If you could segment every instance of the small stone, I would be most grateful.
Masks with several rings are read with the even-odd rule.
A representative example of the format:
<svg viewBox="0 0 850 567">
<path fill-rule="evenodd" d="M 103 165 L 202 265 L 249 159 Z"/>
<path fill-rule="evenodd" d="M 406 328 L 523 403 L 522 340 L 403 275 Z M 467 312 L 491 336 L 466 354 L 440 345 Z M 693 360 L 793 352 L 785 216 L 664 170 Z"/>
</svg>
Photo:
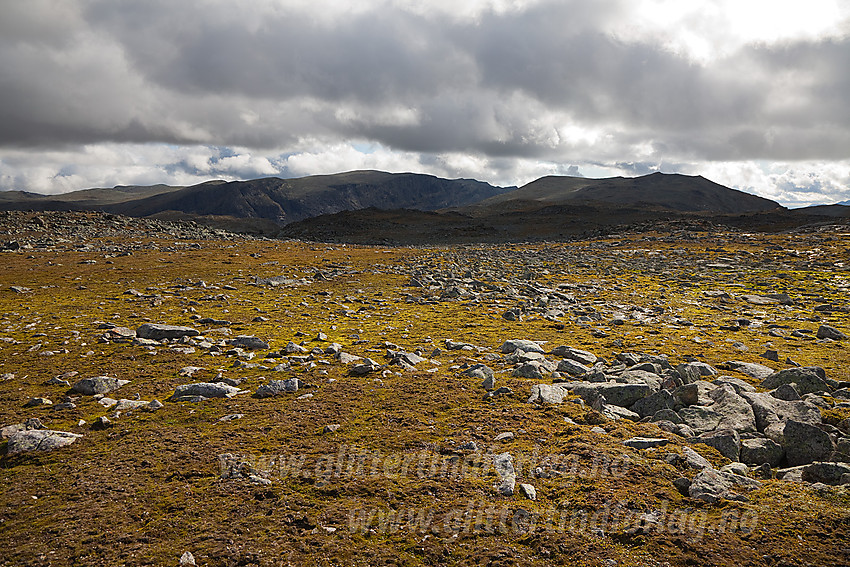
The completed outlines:
<svg viewBox="0 0 850 567">
<path fill-rule="evenodd" d="M 32 398 L 22 407 L 27 408 L 52 405 L 53 403 L 50 399 L 44 398 L 39 397 L 37 398 Z"/>
<path fill-rule="evenodd" d="M 536 489 L 531 485 L 526 483 L 522 483 L 519 485 L 521 494 L 530 500 L 535 501 L 537 500 L 537 496 Z"/>
<path fill-rule="evenodd" d="M 112 422 L 105 416 L 101 416 L 94 421 L 91 426 L 91 429 L 96 431 L 104 430 L 113 426 Z"/>
<path fill-rule="evenodd" d="M 835 328 L 828 325 L 821 325 L 818 330 L 816 335 L 818 339 L 845 340 L 847 339 L 847 335 L 839 330 Z"/>
<path fill-rule="evenodd" d="M 760 354 L 761 357 L 771 361 L 778 362 L 779 360 L 779 356 L 778 352 L 779 351 L 767 349 L 761 356 Z"/>
<path fill-rule="evenodd" d="M 323 433 L 327 434 L 336 432 L 341 426 L 340 424 L 328 424 L 323 427 Z"/>
<path fill-rule="evenodd" d="M 192 567 L 196 566 L 195 558 L 191 552 L 187 551 L 181 555 L 179 562 L 179 567 Z"/>
<path fill-rule="evenodd" d="M 504 441 L 510 441 L 514 439 L 516 435 L 512 432 L 504 432 L 502 433 L 497 435 L 493 440 L 499 442 Z"/>
<path fill-rule="evenodd" d="M 702 500 L 709 503 L 715 503 L 728 494 L 733 484 L 728 480 L 718 471 L 712 468 L 706 468 L 697 474 L 688 489 L 688 493 L 691 498 Z"/>
<path fill-rule="evenodd" d="M 194 373 L 205 369 L 201 367 L 191 366 L 187 366 L 179 369 L 178 375 L 184 377 L 192 377 Z"/>
<path fill-rule="evenodd" d="M 538 352 L 544 355 L 544 351 L 538 342 L 527 340 L 513 339 L 515 340 L 509 340 L 504 342 L 501 348 L 501 352 L 504 354 L 508 354 L 512 353 L 518 349 L 527 352 Z"/>
</svg>

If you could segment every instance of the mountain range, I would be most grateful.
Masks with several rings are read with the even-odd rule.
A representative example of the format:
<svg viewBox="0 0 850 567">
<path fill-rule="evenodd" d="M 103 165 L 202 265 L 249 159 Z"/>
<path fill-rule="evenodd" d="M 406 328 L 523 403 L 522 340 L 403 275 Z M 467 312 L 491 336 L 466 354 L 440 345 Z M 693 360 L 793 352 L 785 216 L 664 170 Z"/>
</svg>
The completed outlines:
<svg viewBox="0 0 850 567">
<path fill-rule="evenodd" d="M 524 238 L 562 238 L 640 222 L 722 217 L 725 224 L 750 224 L 767 230 L 850 218 L 850 208 L 841 204 L 790 210 L 776 202 L 721 185 L 699 176 L 655 173 L 634 178 L 618 177 L 599 179 L 564 176 L 546 176 L 520 187 L 500 187 L 472 179 L 445 179 L 425 174 L 354 171 L 336 174 L 284 179 L 274 177 L 230 182 L 216 180 L 185 187 L 161 185 L 89 189 L 56 196 L 16 191 L 0 192 L 0 210 L 92 210 L 139 217 L 194 220 L 228 229 L 319 240 L 381 241 L 385 234 L 407 241 L 520 240 Z"/>
</svg>

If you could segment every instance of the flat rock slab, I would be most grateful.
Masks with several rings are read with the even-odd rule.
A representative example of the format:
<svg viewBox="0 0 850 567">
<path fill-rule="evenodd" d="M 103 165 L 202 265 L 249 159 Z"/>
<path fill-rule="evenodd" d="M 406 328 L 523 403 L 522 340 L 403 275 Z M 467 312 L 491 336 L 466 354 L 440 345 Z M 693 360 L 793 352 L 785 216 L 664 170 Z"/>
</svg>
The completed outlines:
<svg viewBox="0 0 850 567">
<path fill-rule="evenodd" d="M 231 397 L 239 392 L 238 388 L 222 383 L 196 383 L 192 384 L 181 385 L 176 388 L 174 393 L 169 399 L 169 401 L 175 401 L 181 398 L 199 396 L 205 398 L 212 398 Z"/>
<path fill-rule="evenodd" d="M 634 437 L 623 441 L 623 445 L 637 449 L 646 449 L 664 446 L 669 443 L 669 439 L 661 438 Z"/>
<path fill-rule="evenodd" d="M 44 452 L 70 445 L 83 435 L 74 434 L 74 433 L 50 430 L 27 430 L 16 433 L 9 438 L 6 454 L 10 456 L 28 452 Z"/>
<path fill-rule="evenodd" d="M 151 340 L 174 339 L 178 339 L 184 337 L 192 337 L 200 335 L 199 331 L 190 327 L 169 325 L 149 323 L 145 323 L 136 330 L 137 337 Z"/>
<path fill-rule="evenodd" d="M 532 387 L 528 403 L 541 403 L 558 404 L 562 403 L 564 398 L 571 393 L 570 388 L 557 384 L 535 384 Z"/>
<path fill-rule="evenodd" d="M 793 384 L 801 395 L 818 392 L 830 392 L 832 388 L 825 382 L 825 374 L 822 368 L 818 367 L 801 367 L 795 368 L 785 369 L 770 375 L 761 383 L 761 387 L 770 390 L 775 389 L 786 384 Z"/>
<path fill-rule="evenodd" d="M 512 456 L 508 453 L 502 453 L 494 457 L 494 468 L 500 479 L 500 482 L 494 486 L 498 493 L 504 496 L 513 496 L 516 483 L 516 474 L 514 469 Z"/>
<path fill-rule="evenodd" d="M 739 361 L 726 361 L 725 366 L 734 371 L 742 373 L 755 379 L 762 380 L 775 373 L 773 369 L 764 365 Z"/>
<path fill-rule="evenodd" d="M 269 349 L 269 344 L 265 341 L 255 336 L 245 335 L 240 335 L 228 341 L 231 346 L 251 350 L 265 350 Z"/>
<path fill-rule="evenodd" d="M 516 339 L 512 340 L 508 340 L 504 342 L 501 348 L 501 352 L 504 354 L 509 354 L 519 349 L 525 352 L 537 352 L 542 354 L 546 353 L 539 344 L 533 341 Z"/>
<path fill-rule="evenodd" d="M 265 384 L 259 386 L 255 394 L 255 397 L 260 398 L 265 398 L 287 393 L 294 393 L 298 391 L 299 387 L 299 380 L 296 378 L 292 378 L 285 380 L 272 380 Z"/>
<path fill-rule="evenodd" d="M 72 390 L 83 395 L 105 394 L 121 387 L 129 383 L 129 381 L 106 376 L 98 376 L 96 377 L 84 379 L 77 382 L 72 386 Z"/>
</svg>

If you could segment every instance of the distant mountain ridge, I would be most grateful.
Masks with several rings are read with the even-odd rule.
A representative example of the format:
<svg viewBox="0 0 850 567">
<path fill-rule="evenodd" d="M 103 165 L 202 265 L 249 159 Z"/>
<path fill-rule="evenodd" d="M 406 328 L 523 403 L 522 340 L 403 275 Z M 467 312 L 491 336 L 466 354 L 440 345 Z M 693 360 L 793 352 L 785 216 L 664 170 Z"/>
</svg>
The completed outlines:
<svg viewBox="0 0 850 567">
<path fill-rule="evenodd" d="M 472 210 L 491 209 L 502 207 L 513 209 L 526 208 L 536 203 L 541 206 L 562 205 L 578 202 L 600 202 L 614 205 L 656 207 L 682 212 L 743 213 L 767 211 L 783 207 L 779 203 L 721 185 L 699 176 L 689 176 L 678 174 L 653 173 L 649 175 L 632 178 L 618 177 L 597 179 L 563 176 L 547 176 L 534 181 L 512 192 L 492 197 L 473 206 Z"/>
<path fill-rule="evenodd" d="M 282 227 L 309 222 L 282 235 L 332 234 L 341 238 L 353 228 L 339 225 L 354 223 L 370 232 L 409 230 L 427 240 L 426 234 L 436 234 L 444 227 L 463 235 L 481 231 L 515 239 L 525 234 L 549 234 L 553 237 L 654 219 L 674 219 L 681 215 L 751 215 L 780 210 L 793 215 L 843 216 L 843 206 L 792 213 L 776 202 L 723 186 L 699 176 L 657 173 L 633 178 L 618 177 L 599 179 L 562 176 L 545 176 L 521 187 L 499 187 L 471 179 L 446 179 L 418 173 L 392 173 L 366 170 L 289 179 L 273 177 L 231 182 L 215 180 L 187 187 L 157 186 L 120 186 L 110 189 L 91 189 L 53 196 L 21 192 L 0 192 L 0 209 L 65 210 L 93 210 L 139 217 L 194 220 L 233 230 L 277 235 Z M 507 233 L 498 226 L 515 226 Z M 403 226 L 406 219 L 414 223 L 409 227 Z M 380 211 L 400 211 L 388 215 Z"/>
<path fill-rule="evenodd" d="M 188 187 L 155 186 L 149 187 L 117 187 L 113 189 L 93 189 L 51 196 L 20 192 L 0 192 L 0 209 L 71 210 L 96 210 L 132 216 L 187 217 L 230 217 L 248 219 L 266 219 L 282 225 L 319 215 L 373 207 L 383 209 L 409 208 L 426 211 L 468 205 L 513 189 L 500 187 L 472 179 L 443 179 L 431 175 L 412 173 L 390 173 L 367 170 L 289 179 L 271 177 L 245 181 L 212 181 Z"/>
</svg>

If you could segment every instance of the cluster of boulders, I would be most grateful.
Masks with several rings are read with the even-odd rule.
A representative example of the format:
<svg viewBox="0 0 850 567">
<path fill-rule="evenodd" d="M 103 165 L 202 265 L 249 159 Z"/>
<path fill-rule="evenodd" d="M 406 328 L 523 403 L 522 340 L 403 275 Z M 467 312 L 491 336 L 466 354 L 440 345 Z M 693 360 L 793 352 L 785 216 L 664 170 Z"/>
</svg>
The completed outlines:
<svg viewBox="0 0 850 567">
<path fill-rule="evenodd" d="M 503 361 L 515 364 L 514 376 L 536 379 L 552 377 L 552 383 L 536 383 L 531 388 L 530 403 L 559 403 L 570 400 L 589 405 L 610 420 L 624 419 L 656 423 L 660 429 L 715 448 L 731 461 L 754 467 L 780 468 L 776 473 L 779 478 L 812 479 L 830 483 L 849 482 L 850 464 L 850 420 L 843 421 L 837 427 L 823 423 L 821 408 L 850 408 L 850 383 L 829 379 L 821 367 L 792 367 L 777 372 L 759 364 L 731 361 L 719 366 L 748 376 L 758 381 L 758 387 L 741 378 L 720 374 L 717 369 L 703 362 L 693 361 L 673 366 L 666 357 L 620 353 L 615 362 L 601 361 L 591 353 L 563 345 L 547 352 L 536 342 L 511 340 L 502 345 Z M 483 385 L 492 389 L 491 379 Z M 826 469 L 824 463 L 837 463 Z"/>
<path fill-rule="evenodd" d="M 97 212 L 63 211 L 0 211 L 0 222 L 7 237 L 0 245 L 1 251 L 22 253 L 35 249 L 46 250 L 88 252 L 110 255 L 127 255 L 139 250 L 155 248 L 149 241 L 175 239 L 199 241 L 210 240 L 224 240 L 228 241 L 251 240 L 251 236 L 234 233 L 201 225 L 193 221 L 169 221 L 147 218 L 137 218 Z M 201 247 L 197 242 L 171 244 L 176 249 Z M 101 239 L 114 239 L 114 242 L 102 242 Z M 141 238 L 148 242 L 130 242 Z"/>
</svg>

